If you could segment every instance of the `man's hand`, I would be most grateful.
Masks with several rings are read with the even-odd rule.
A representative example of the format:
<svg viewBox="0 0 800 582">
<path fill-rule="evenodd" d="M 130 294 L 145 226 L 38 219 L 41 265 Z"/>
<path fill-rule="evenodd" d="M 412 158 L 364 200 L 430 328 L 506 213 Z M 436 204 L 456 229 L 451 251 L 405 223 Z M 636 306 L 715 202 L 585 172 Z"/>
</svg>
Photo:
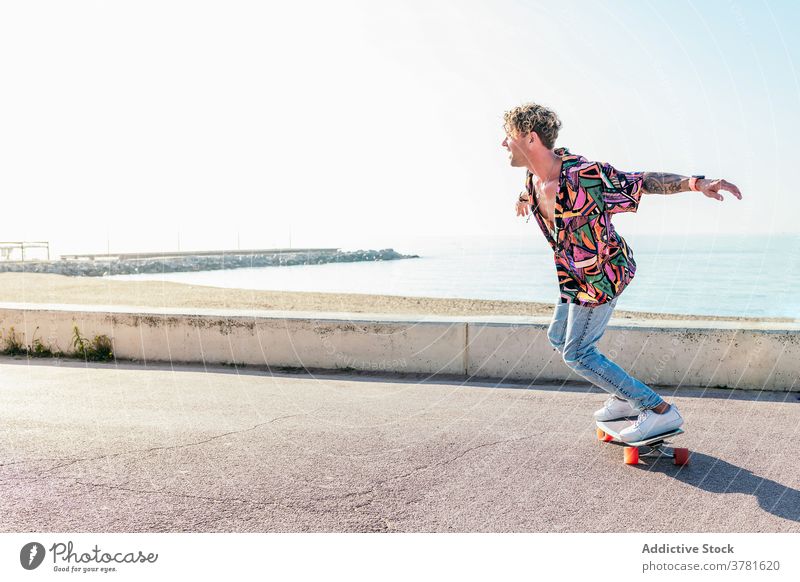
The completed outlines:
<svg viewBox="0 0 800 582">
<path fill-rule="evenodd" d="M 705 196 L 722 201 L 723 197 L 719 191 L 724 190 L 731 192 L 734 196 L 740 200 L 742 199 L 742 194 L 737 186 L 723 179 L 718 179 L 714 180 L 708 179 L 699 179 L 696 185 L 697 189 L 702 192 Z"/>
<path fill-rule="evenodd" d="M 521 194 L 517 203 L 516 204 L 516 216 L 528 216 L 530 209 L 530 203 L 526 194 Z"/>
</svg>

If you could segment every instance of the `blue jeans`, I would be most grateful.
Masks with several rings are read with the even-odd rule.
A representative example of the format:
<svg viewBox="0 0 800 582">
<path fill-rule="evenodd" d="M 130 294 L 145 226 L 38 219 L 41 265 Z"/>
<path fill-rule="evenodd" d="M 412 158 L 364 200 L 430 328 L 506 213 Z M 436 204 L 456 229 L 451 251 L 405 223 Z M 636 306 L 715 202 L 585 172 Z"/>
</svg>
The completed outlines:
<svg viewBox="0 0 800 582">
<path fill-rule="evenodd" d="M 658 394 L 645 384 L 634 378 L 598 350 L 596 345 L 604 333 L 619 296 L 610 302 L 593 307 L 587 307 L 572 303 L 560 302 L 556 304 L 554 315 L 548 331 L 548 338 L 552 346 L 561 353 L 566 364 L 579 375 L 606 391 L 620 398 L 628 401 L 639 410 L 656 408 L 663 400 Z"/>
</svg>

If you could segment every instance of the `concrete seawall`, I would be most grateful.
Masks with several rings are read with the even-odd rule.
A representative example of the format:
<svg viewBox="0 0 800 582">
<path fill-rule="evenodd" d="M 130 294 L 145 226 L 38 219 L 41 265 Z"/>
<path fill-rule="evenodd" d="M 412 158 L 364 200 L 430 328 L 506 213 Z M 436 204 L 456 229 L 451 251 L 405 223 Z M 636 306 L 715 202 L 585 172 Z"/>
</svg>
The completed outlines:
<svg viewBox="0 0 800 582">
<path fill-rule="evenodd" d="M 567 367 L 546 339 L 549 317 L 456 317 L 269 311 L 0 303 L 0 328 L 4 348 L 11 328 L 22 343 L 30 346 L 36 337 L 46 346 L 70 352 L 75 325 L 88 338 L 103 334 L 111 338 L 116 358 L 145 361 L 200 362 L 284 368 L 315 368 L 458 375 L 509 380 L 582 380 Z M 756 390 L 800 391 L 800 323 L 625 320 L 612 320 L 598 348 L 645 383 L 654 385 L 720 387 Z"/>
</svg>

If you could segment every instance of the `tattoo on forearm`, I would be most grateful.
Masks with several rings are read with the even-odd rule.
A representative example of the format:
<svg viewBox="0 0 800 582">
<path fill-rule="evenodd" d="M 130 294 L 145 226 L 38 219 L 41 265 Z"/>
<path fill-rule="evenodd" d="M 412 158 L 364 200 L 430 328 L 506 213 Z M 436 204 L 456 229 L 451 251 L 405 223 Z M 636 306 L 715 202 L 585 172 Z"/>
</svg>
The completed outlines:
<svg viewBox="0 0 800 582">
<path fill-rule="evenodd" d="M 689 190 L 688 182 L 689 178 L 676 174 L 656 172 L 644 172 L 644 190 L 650 193 L 672 194 Z"/>
</svg>

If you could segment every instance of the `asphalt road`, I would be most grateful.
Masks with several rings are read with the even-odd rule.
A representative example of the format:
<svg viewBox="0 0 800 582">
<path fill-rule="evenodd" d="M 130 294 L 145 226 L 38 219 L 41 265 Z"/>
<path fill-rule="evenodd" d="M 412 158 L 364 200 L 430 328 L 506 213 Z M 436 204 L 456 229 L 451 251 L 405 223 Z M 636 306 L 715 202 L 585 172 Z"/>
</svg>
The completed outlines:
<svg viewBox="0 0 800 582">
<path fill-rule="evenodd" d="M 552 386 L 331 373 L 291 374 L 245 368 L 60 362 L 2 357 L 0 361 L 0 530 L 4 532 L 272 532 L 320 531 L 597 532 L 800 532 L 800 468 L 796 451 L 800 432 L 800 394 L 693 389 L 659 390 L 684 413 L 687 432 L 674 442 L 693 451 L 690 465 L 680 468 L 665 460 L 624 466 L 621 446 L 597 441 L 590 415 L 605 400 L 601 390 L 578 383 Z"/>
</svg>

